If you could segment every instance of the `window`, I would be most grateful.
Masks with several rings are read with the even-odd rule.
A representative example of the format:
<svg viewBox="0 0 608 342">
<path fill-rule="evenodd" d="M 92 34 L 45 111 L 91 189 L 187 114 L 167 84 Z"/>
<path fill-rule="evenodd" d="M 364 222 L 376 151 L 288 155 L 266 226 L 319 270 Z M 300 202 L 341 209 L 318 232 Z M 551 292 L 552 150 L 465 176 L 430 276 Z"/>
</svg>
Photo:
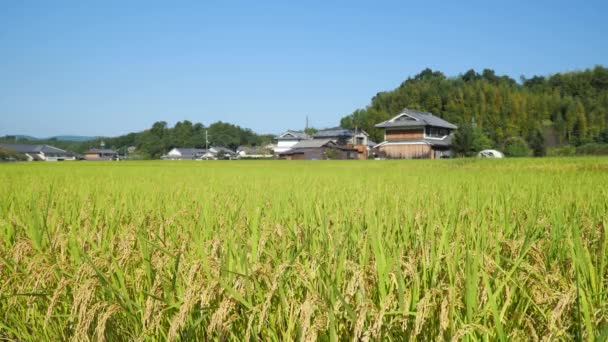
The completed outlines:
<svg viewBox="0 0 608 342">
<path fill-rule="evenodd" d="M 426 137 L 433 138 L 443 138 L 444 136 L 448 135 L 448 130 L 444 128 L 430 127 L 426 127 L 425 130 Z"/>
</svg>

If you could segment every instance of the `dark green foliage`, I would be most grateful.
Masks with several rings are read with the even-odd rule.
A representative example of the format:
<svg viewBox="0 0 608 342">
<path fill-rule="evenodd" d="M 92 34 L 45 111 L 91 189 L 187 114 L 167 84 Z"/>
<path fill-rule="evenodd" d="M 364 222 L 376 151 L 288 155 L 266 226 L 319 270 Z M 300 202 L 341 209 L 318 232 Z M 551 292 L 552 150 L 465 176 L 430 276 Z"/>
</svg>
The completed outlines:
<svg viewBox="0 0 608 342">
<path fill-rule="evenodd" d="M 538 157 L 546 155 L 546 151 L 545 138 L 542 131 L 540 129 L 536 129 L 529 132 L 526 138 L 528 144 L 532 151 L 533 155 Z"/>
<path fill-rule="evenodd" d="M 608 155 L 608 144 L 590 143 L 588 144 L 582 145 L 577 147 L 576 150 L 576 155 Z"/>
<path fill-rule="evenodd" d="M 0 147 L 0 161 L 20 161 L 28 159 L 22 154 L 10 150 L 4 149 Z"/>
<path fill-rule="evenodd" d="M 181 122 L 177 122 L 173 128 L 168 127 L 167 123 L 163 121 L 155 122 L 151 128 L 141 132 L 133 133 L 111 138 L 103 138 L 82 142 L 75 141 L 39 140 L 15 139 L 15 137 L 8 137 L 0 138 L 0 142 L 42 144 L 48 144 L 71 151 L 82 153 L 88 149 L 99 146 L 103 140 L 105 147 L 119 151 L 122 155 L 127 154 L 128 147 L 135 147 L 135 154 L 128 154 L 138 158 L 147 158 L 156 159 L 174 147 L 189 147 L 204 148 L 206 144 L 206 130 L 208 135 L 209 146 L 224 146 L 234 150 L 240 145 L 258 146 L 270 143 L 273 135 L 258 135 L 249 129 L 220 121 L 212 124 L 207 129 L 202 123 L 193 123 L 187 120 Z"/>
<path fill-rule="evenodd" d="M 520 137 L 511 137 L 505 141 L 504 148 L 504 154 L 509 157 L 523 157 L 530 156 L 531 151 L 528 145 L 525 140 Z"/>
<path fill-rule="evenodd" d="M 492 148 L 494 143 L 485 135 L 481 129 L 470 124 L 466 123 L 465 124 L 461 124 L 455 134 L 453 141 L 453 149 L 456 154 L 460 156 L 473 156 L 478 152 L 482 150 Z"/>
<path fill-rule="evenodd" d="M 545 122 L 554 129 L 558 143 L 562 145 L 570 144 L 579 145 L 594 141 L 608 141 L 608 69 L 598 65 L 593 69 L 552 75 L 548 77 L 536 76 L 529 79 L 522 77 L 521 85 L 507 76 L 498 76 L 493 70 L 487 69 L 480 74 L 473 70 L 452 78 L 448 78 L 440 72 L 425 69 L 419 74 L 406 80 L 397 88 L 391 91 L 381 92 L 372 98 L 371 104 L 364 109 L 358 109 L 341 120 L 342 126 L 350 128 L 359 127 L 367 131 L 373 141 L 383 141 L 383 131 L 373 126 L 397 114 L 404 108 L 428 111 L 460 126 L 474 120 L 479 128 L 490 138 L 495 146 L 503 145 L 509 137 L 525 137 L 533 149 L 535 155 L 543 155 L 544 145 L 540 143 L 539 124 Z"/>
<path fill-rule="evenodd" d="M 590 143 L 576 147 L 569 145 L 559 148 L 552 149 L 548 151 L 548 155 L 553 156 L 573 156 L 577 155 L 581 156 L 590 155 L 600 156 L 604 156 L 608 155 L 608 143 Z"/>
<path fill-rule="evenodd" d="M 550 156 L 562 157 L 569 156 L 574 156 L 576 153 L 576 147 L 575 147 L 571 145 L 565 145 L 565 146 L 548 150 L 547 153 Z"/>
<path fill-rule="evenodd" d="M 305 133 L 311 136 L 318 132 L 318 129 L 317 129 L 313 127 L 309 127 L 304 130 Z"/>
</svg>

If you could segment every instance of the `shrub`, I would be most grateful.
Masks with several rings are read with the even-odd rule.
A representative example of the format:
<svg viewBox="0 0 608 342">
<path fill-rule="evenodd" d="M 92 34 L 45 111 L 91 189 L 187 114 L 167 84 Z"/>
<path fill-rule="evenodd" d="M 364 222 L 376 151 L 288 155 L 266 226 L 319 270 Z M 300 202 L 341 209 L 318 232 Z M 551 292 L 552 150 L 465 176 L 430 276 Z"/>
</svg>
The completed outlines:
<svg viewBox="0 0 608 342">
<path fill-rule="evenodd" d="M 579 155 L 608 155 L 608 144 L 594 143 L 591 143 L 587 144 L 576 147 L 576 154 Z"/>
<path fill-rule="evenodd" d="M 24 155 L 11 150 L 5 149 L 0 147 L 0 161 L 23 161 L 28 159 L 24 156 Z"/>
<path fill-rule="evenodd" d="M 523 157 L 530 156 L 531 151 L 528 145 L 525 140 L 520 137 L 510 137 L 505 143 L 504 148 L 504 152 L 506 156 L 513 157 Z"/>
<path fill-rule="evenodd" d="M 452 148 L 457 155 L 470 157 L 471 156 L 475 156 L 479 151 L 493 147 L 493 143 L 483 131 L 479 127 L 474 127 L 470 124 L 461 124 L 454 134 L 453 144 Z"/>
<path fill-rule="evenodd" d="M 550 149 L 547 154 L 549 156 L 573 156 L 576 154 L 576 150 L 575 146 L 567 145 L 562 147 Z"/>
</svg>

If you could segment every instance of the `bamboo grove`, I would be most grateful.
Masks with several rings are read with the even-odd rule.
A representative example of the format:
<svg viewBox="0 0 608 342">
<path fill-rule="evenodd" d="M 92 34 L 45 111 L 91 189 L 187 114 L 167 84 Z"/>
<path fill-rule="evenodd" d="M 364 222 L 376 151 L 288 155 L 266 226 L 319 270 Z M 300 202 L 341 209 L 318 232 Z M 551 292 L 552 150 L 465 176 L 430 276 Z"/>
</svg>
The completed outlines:
<svg viewBox="0 0 608 342">
<path fill-rule="evenodd" d="M 379 93 L 373 97 L 369 106 L 364 109 L 359 109 L 342 119 L 342 125 L 350 128 L 359 127 L 369 132 L 376 141 L 382 141 L 382 132 L 374 128 L 374 125 L 390 118 L 406 107 L 435 113 L 452 122 L 462 125 L 474 125 L 480 128 L 493 142 L 495 146 L 501 146 L 508 138 L 519 137 L 526 139 L 530 145 L 536 144 L 535 139 L 539 131 L 551 147 L 566 145 L 580 145 L 590 143 L 608 143 L 608 69 L 600 66 L 591 69 L 552 75 L 547 77 L 537 76 L 527 79 L 523 77 L 520 83 L 507 76 L 497 76 L 493 70 L 486 69 L 480 74 L 472 70 L 452 78 L 446 77 L 442 72 L 426 69 L 414 77 L 409 78 L 394 90 Z"/>
</svg>

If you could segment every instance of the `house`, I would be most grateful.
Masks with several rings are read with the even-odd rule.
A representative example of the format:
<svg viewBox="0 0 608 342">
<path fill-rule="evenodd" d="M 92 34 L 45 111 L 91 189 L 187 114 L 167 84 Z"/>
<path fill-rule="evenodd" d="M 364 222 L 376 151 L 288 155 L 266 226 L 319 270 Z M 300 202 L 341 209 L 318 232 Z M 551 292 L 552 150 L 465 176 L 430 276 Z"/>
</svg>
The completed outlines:
<svg viewBox="0 0 608 342">
<path fill-rule="evenodd" d="M 25 155 L 28 161 L 71 161 L 76 160 L 76 156 L 74 153 L 49 145 L 41 144 L 43 145 L 19 144 L 3 144 L 0 144 L 0 146 L 4 149 L 20 153 Z"/>
<path fill-rule="evenodd" d="M 98 148 L 93 148 L 84 152 L 84 159 L 91 161 L 102 161 L 115 160 L 119 160 L 118 152 L 110 149 Z"/>
<path fill-rule="evenodd" d="M 313 139 L 309 135 L 301 131 L 295 131 L 289 130 L 284 133 L 280 135 L 275 138 L 277 141 L 277 145 L 273 149 L 276 154 L 278 154 L 286 151 L 301 141 Z"/>
<path fill-rule="evenodd" d="M 173 148 L 166 154 L 160 157 L 164 160 L 190 160 L 199 159 L 203 154 L 208 151 L 204 149 L 194 148 Z"/>
<path fill-rule="evenodd" d="M 337 144 L 342 145 L 350 144 L 353 145 L 366 145 L 368 140 L 369 135 L 365 131 L 357 129 L 358 130 L 353 130 L 340 127 L 331 128 L 320 130 L 313 134 L 313 139 L 330 139 L 334 140 Z"/>
<path fill-rule="evenodd" d="M 362 130 L 358 129 L 353 130 L 340 127 L 331 128 L 320 130 L 313 134 L 313 139 L 332 139 L 337 145 L 346 146 L 356 149 L 358 152 L 358 159 L 366 159 L 369 151 L 368 143 L 369 139 L 369 134 Z"/>
<path fill-rule="evenodd" d="M 216 147 L 212 147 L 208 149 L 194 148 L 174 148 L 169 151 L 166 155 L 161 156 L 161 159 L 166 160 L 189 160 L 228 159 L 232 159 L 236 157 L 236 153 L 230 149 L 225 147 L 218 146 Z"/>
<path fill-rule="evenodd" d="M 329 159 L 333 160 L 352 159 L 357 159 L 358 151 L 355 149 L 350 147 L 339 145 L 331 139 L 316 139 L 312 140 L 303 140 L 292 146 L 289 150 L 279 153 L 278 155 L 281 159 L 294 160 L 322 160 Z"/>
<path fill-rule="evenodd" d="M 212 155 L 214 157 L 211 159 L 233 159 L 236 157 L 236 153 L 232 150 L 226 147 L 220 146 L 217 146 L 209 148 L 209 152 L 208 155 Z"/>
<path fill-rule="evenodd" d="M 401 159 L 422 158 L 444 158 L 452 156 L 451 150 L 452 132 L 458 127 L 430 113 L 412 110 L 406 108 L 400 114 L 390 119 L 374 126 L 385 130 L 384 141 L 375 146 L 379 154 L 391 158 Z"/>
<path fill-rule="evenodd" d="M 236 151 L 237 158 L 242 159 L 267 159 L 273 157 L 272 150 L 268 148 L 264 147 L 256 146 L 258 147 L 239 146 Z"/>
</svg>

